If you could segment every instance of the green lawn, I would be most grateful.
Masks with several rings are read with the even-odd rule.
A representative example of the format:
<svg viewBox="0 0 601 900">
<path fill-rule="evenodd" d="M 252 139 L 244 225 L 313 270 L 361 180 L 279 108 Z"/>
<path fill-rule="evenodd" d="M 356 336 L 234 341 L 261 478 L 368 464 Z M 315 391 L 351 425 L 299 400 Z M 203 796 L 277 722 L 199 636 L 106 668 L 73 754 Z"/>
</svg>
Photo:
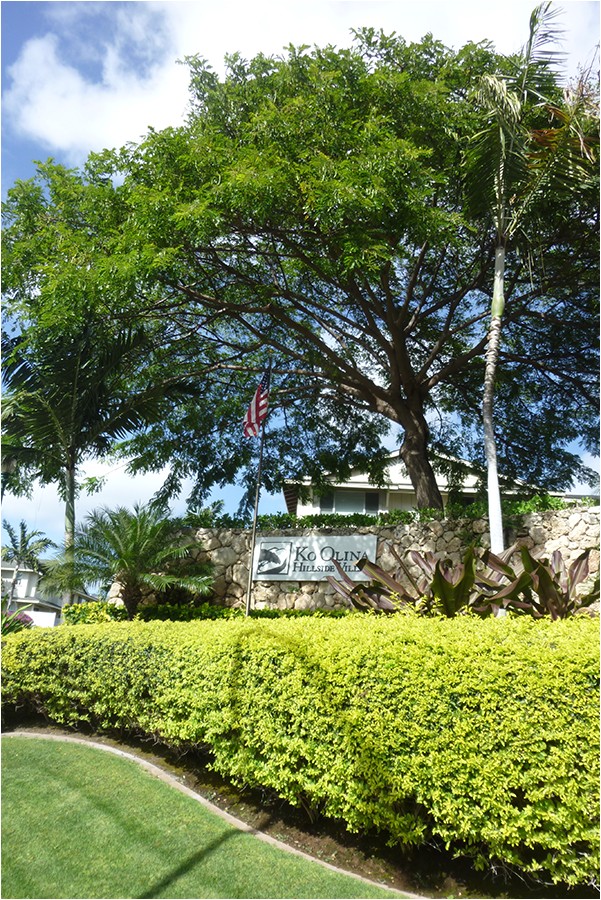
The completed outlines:
<svg viewBox="0 0 601 900">
<path fill-rule="evenodd" d="M 4 736 L 2 745 L 2 898 L 11 898 L 366 898 L 403 896 L 338 873 L 281 850 L 229 825 L 193 799 L 156 778 L 133 761 L 84 745 L 26 737 Z"/>
</svg>

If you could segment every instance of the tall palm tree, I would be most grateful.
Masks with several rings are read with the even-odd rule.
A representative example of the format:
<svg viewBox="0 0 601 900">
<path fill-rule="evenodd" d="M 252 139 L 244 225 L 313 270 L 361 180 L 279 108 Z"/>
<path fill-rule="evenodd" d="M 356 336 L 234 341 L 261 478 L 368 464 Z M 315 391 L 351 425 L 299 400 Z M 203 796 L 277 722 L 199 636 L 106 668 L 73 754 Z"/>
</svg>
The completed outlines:
<svg viewBox="0 0 601 900">
<path fill-rule="evenodd" d="M 591 174 L 585 163 L 592 161 L 592 153 L 582 131 L 581 122 L 587 106 L 587 97 L 583 82 L 577 90 L 559 99 L 553 68 L 561 60 L 561 54 L 554 48 L 560 32 L 553 26 L 558 10 L 553 10 L 549 2 L 536 7 L 531 16 L 528 41 L 518 58 L 515 74 L 504 76 L 484 75 L 481 80 L 477 98 L 485 118 L 484 127 L 473 137 L 465 157 L 465 167 L 468 207 L 478 215 L 488 215 L 494 231 L 495 267 L 486 356 L 482 413 L 488 477 L 488 498 L 491 547 L 496 554 L 504 550 L 504 543 L 493 412 L 494 390 L 499 353 L 505 298 L 504 282 L 507 248 L 527 245 L 535 220 L 533 208 L 544 192 L 567 187 L 577 191 L 581 179 Z"/>
<path fill-rule="evenodd" d="M 56 483 L 65 505 L 65 546 L 72 545 L 75 527 L 75 506 L 78 468 L 86 459 L 105 456 L 114 443 L 149 424 L 160 420 L 166 400 L 180 399 L 189 393 L 185 378 L 154 379 L 144 375 L 148 358 L 153 348 L 145 331 L 125 329 L 110 335 L 105 323 L 89 322 L 70 333 L 49 329 L 31 340 L 27 334 L 14 338 L 5 336 L 3 374 L 6 391 L 3 416 L 3 453 L 17 464 L 17 474 L 28 474 L 43 484 Z"/>
<path fill-rule="evenodd" d="M 2 524 L 9 537 L 9 545 L 2 545 L 2 558 L 13 565 L 13 573 L 9 591 L 8 606 L 9 610 L 13 601 L 19 572 L 26 569 L 39 573 L 41 567 L 40 558 L 48 549 L 57 547 L 55 543 L 38 530 L 28 531 L 25 520 L 21 520 L 18 535 L 9 522 L 3 520 Z"/>
<path fill-rule="evenodd" d="M 134 617 L 141 602 L 149 592 L 161 592 L 171 587 L 180 587 L 198 595 L 207 595 L 212 591 L 213 577 L 206 574 L 186 575 L 174 568 L 174 563 L 182 560 L 199 547 L 194 541 L 175 532 L 171 521 L 152 505 L 144 506 L 136 505 L 132 511 L 120 506 L 113 510 L 105 508 L 93 512 L 87 517 L 84 525 L 76 530 L 72 547 L 67 547 L 62 555 L 48 564 L 43 581 L 47 589 L 71 589 L 98 584 L 106 590 L 114 583 L 119 583 L 121 596 L 130 619 Z"/>
</svg>

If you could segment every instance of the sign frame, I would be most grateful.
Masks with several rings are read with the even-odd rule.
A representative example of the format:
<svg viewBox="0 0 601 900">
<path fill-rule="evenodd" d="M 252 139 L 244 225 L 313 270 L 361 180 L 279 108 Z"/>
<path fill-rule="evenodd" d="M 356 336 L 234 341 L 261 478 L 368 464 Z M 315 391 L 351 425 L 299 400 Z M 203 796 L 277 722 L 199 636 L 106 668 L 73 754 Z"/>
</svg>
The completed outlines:
<svg viewBox="0 0 601 900">
<path fill-rule="evenodd" d="M 338 561 L 349 578 L 354 581 L 369 581 L 368 577 L 355 567 L 356 560 L 365 557 L 375 562 L 376 557 L 378 536 L 374 534 L 352 535 L 301 535 L 261 536 L 257 538 L 253 556 L 252 581 L 324 581 L 330 576 L 339 577 L 337 570 L 333 563 L 334 558 Z"/>
</svg>

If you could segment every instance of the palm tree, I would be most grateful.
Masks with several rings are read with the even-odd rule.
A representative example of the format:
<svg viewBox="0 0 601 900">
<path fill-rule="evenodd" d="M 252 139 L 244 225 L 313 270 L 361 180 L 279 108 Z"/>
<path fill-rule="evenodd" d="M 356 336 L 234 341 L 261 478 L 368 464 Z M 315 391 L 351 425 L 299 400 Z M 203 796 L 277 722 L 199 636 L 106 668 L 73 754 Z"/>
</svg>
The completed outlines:
<svg viewBox="0 0 601 900">
<path fill-rule="evenodd" d="M 553 48 L 559 34 L 553 23 L 557 13 L 548 2 L 537 7 L 531 15 L 529 39 L 519 57 L 516 72 L 511 76 L 482 76 L 477 98 L 485 117 L 485 125 L 473 138 L 465 157 L 465 172 L 467 177 L 468 207 L 478 215 L 486 214 L 490 219 L 494 230 L 495 267 L 486 356 L 482 413 L 488 477 L 488 497 L 491 550 L 497 554 L 504 550 L 504 542 L 493 413 L 494 388 L 499 352 L 505 299 L 504 280 L 507 248 L 511 241 L 513 248 L 527 244 L 535 219 L 533 208 L 544 192 L 568 188 L 577 191 L 583 177 L 591 177 L 585 163 L 592 161 L 592 153 L 580 126 L 587 106 L 587 96 L 583 80 L 576 91 L 559 100 L 553 67 L 561 57 Z"/>
<path fill-rule="evenodd" d="M 120 586 L 120 593 L 130 619 L 134 618 L 141 602 L 149 593 L 162 592 L 171 587 L 179 587 L 196 594 L 207 595 L 212 590 L 213 578 L 208 574 L 185 575 L 172 568 L 175 562 L 184 560 L 198 545 L 192 540 L 175 532 L 172 522 L 152 505 L 144 506 L 136 505 L 132 511 L 122 507 L 111 510 L 106 508 L 92 512 L 82 527 L 76 530 L 72 547 L 67 547 L 61 556 L 49 563 L 43 580 L 47 589 L 79 589 L 84 585 L 100 584 L 106 591 L 114 582 Z"/>
<path fill-rule="evenodd" d="M 41 568 L 40 557 L 49 549 L 57 546 L 53 541 L 46 537 L 38 530 L 28 531 L 25 520 L 21 520 L 18 535 L 13 527 L 4 519 L 2 524 L 9 537 L 9 545 L 2 545 L 2 558 L 13 565 L 13 574 L 10 585 L 8 603 L 9 611 L 13 601 L 15 589 L 19 572 L 25 568 L 39 573 Z"/>
<path fill-rule="evenodd" d="M 65 546 L 72 544 L 75 530 L 75 506 L 78 467 L 87 459 L 106 455 L 115 442 L 160 419 L 167 400 L 180 399 L 189 393 L 185 378 L 152 380 L 146 377 L 140 386 L 152 346 L 147 334 L 141 330 L 123 330 L 111 335 L 105 323 L 89 322 L 69 333 L 48 329 L 30 339 L 27 334 L 15 338 L 5 337 L 3 375 L 6 391 L 3 418 L 3 452 L 17 465 L 17 476 L 24 480 L 28 475 L 44 484 L 56 483 L 65 505 Z"/>
</svg>

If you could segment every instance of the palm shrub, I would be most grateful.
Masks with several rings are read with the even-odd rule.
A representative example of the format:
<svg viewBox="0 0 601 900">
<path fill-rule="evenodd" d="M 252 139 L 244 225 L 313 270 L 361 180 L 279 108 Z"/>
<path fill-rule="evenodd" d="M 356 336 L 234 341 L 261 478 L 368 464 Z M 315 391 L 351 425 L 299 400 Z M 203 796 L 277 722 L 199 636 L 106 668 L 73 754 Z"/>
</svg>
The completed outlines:
<svg viewBox="0 0 601 900">
<path fill-rule="evenodd" d="M 153 506 L 135 505 L 133 511 L 123 507 L 112 509 L 102 508 L 91 513 L 82 527 L 76 530 L 73 546 L 67 547 L 63 554 L 48 565 L 42 583 L 48 589 L 80 590 L 82 586 L 99 584 L 106 592 L 116 581 L 129 619 L 134 618 L 142 601 L 152 594 L 159 594 L 175 587 L 182 588 L 192 595 L 205 596 L 211 592 L 213 579 L 206 569 L 201 573 L 185 574 L 177 568 L 199 545 L 192 539 L 174 529 L 171 520 Z"/>
</svg>

